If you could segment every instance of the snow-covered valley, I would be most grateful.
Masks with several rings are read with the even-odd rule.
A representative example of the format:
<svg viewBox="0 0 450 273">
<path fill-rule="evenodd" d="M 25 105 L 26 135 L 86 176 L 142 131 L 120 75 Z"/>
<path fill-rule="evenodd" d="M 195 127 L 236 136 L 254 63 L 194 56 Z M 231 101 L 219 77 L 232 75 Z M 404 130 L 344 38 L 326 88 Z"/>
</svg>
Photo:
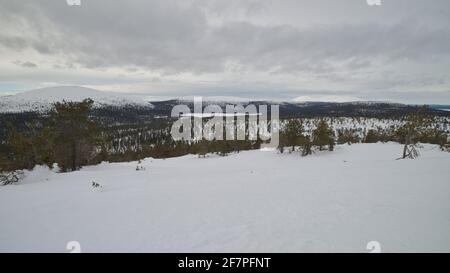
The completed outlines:
<svg viewBox="0 0 450 273">
<path fill-rule="evenodd" d="M 280 154 L 274 151 L 247 151 L 225 157 L 213 156 L 202 158 L 191 155 L 163 160 L 147 158 L 141 162 L 109 163 L 86 167 L 79 171 L 70 173 L 57 173 L 40 166 L 25 174 L 25 178 L 19 184 L 0 187 L 0 252 L 67 252 L 66 245 L 69 241 L 79 241 L 82 252 L 269 252 L 345 252 L 349 251 L 368 252 L 366 246 L 369 241 L 378 241 L 383 252 L 411 251 L 450 252 L 450 153 L 441 151 L 438 146 L 424 144 L 420 150 L 421 156 L 414 160 L 397 160 L 403 147 L 397 143 L 373 144 L 337 145 L 335 152 L 318 152 L 308 157 L 300 157 L 298 153 Z M 102 185 L 103 191 L 93 190 L 91 185 L 93 181 Z M 137 166 L 144 167 L 139 172 Z"/>
</svg>

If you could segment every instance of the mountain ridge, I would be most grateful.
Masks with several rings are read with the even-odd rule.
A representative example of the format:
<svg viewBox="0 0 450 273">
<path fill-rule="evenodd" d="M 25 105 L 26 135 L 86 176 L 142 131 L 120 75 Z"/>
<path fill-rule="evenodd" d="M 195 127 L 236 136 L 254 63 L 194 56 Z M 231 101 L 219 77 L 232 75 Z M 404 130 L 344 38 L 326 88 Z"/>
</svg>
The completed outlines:
<svg viewBox="0 0 450 273">
<path fill-rule="evenodd" d="M 80 101 L 86 98 L 90 98 L 94 100 L 94 108 L 99 109 L 126 108 L 128 113 L 134 110 L 143 114 L 143 111 L 152 115 L 165 116 L 170 115 L 171 108 L 178 104 L 184 104 L 192 107 L 194 96 L 176 98 L 161 100 L 152 100 L 148 94 L 121 93 L 101 91 L 91 88 L 76 86 L 59 86 L 36 89 L 12 95 L 0 97 L 0 113 L 14 113 L 27 112 L 44 113 L 49 111 L 52 107 L 52 103 L 63 101 Z M 235 97 L 228 97 L 211 96 L 202 98 L 203 106 L 214 104 L 223 107 L 228 104 L 241 104 L 245 106 L 249 104 L 262 105 L 276 104 L 280 105 L 280 114 L 293 113 L 313 114 L 315 113 L 346 114 L 354 112 L 359 114 L 385 112 L 403 112 L 406 108 L 410 108 L 414 106 L 395 102 L 377 101 L 360 101 L 338 102 L 315 101 L 277 100 L 252 99 Z M 432 109 L 441 110 L 436 107 L 430 106 Z"/>
<path fill-rule="evenodd" d="M 131 94 L 108 92 L 96 90 L 91 88 L 76 86 L 60 86 L 56 87 L 51 87 L 36 89 L 2 97 L 0 103 L 0 112 L 6 113 L 23 112 L 46 112 L 50 110 L 53 103 L 64 101 L 81 101 L 88 98 L 94 99 L 94 107 L 97 108 L 107 106 L 125 106 L 146 107 L 150 108 L 154 106 L 142 96 Z"/>
</svg>

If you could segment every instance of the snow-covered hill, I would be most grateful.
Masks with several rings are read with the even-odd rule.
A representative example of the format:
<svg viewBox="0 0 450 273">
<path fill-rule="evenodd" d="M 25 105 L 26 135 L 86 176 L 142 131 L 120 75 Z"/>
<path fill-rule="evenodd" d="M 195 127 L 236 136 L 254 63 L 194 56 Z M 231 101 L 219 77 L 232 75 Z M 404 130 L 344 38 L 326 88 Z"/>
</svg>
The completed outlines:
<svg viewBox="0 0 450 273">
<path fill-rule="evenodd" d="M 441 151 L 436 145 L 424 145 L 420 150 L 421 156 L 415 160 L 395 160 L 401 154 L 402 146 L 394 143 L 372 144 L 338 145 L 334 152 L 325 152 L 302 158 L 298 153 L 282 154 L 275 152 L 249 151 L 224 157 L 210 156 L 202 159 L 192 155 L 164 160 L 146 159 L 141 162 L 119 163 L 105 163 L 70 173 L 56 173 L 42 167 L 26 173 L 26 177 L 20 184 L 0 187 L 0 252 L 44 251 L 67 252 L 66 245 L 69 241 L 79 241 L 82 252 L 210 252 L 275 252 L 344 251 L 367 252 L 367 242 L 379 241 L 382 252 L 450 252 L 450 153 Z M 92 191 L 92 180 L 103 185 L 103 192 Z M 138 165 L 146 169 L 136 171 Z"/>
<path fill-rule="evenodd" d="M 64 100 L 69 101 L 82 101 L 83 99 L 90 98 L 95 102 L 94 107 L 106 106 L 108 105 L 119 106 L 130 105 L 144 107 L 152 107 L 152 104 L 145 100 L 145 96 L 130 94 L 107 92 L 103 92 L 88 88 L 76 86 L 62 86 L 58 87 L 54 87 L 38 89 L 25 92 L 14 95 L 0 97 L 0 112 L 21 112 L 30 111 L 45 112 L 49 110 L 54 102 L 59 102 Z"/>
</svg>

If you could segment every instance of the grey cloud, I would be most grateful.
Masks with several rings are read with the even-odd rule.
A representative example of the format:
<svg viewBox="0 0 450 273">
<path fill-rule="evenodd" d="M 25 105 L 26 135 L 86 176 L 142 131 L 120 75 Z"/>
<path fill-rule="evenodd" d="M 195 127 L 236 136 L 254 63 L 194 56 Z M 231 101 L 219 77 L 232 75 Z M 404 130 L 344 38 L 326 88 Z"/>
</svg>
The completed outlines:
<svg viewBox="0 0 450 273">
<path fill-rule="evenodd" d="M 352 89 L 364 88 L 376 90 L 394 89 L 400 86 L 414 85 L 419 88 L 437 85 L 450 87 L 450 77 L 441 73 L 450 67 L 450 6 L 447 0 L 422 1 L 418 0 L 384 1 L 382 8 L 369 8 L 363 0 L 349 0 L 343 3 L 332 0 L 237 1 L 205 0 L 154 0 L 150 1 L 138 0 L 123 1 L 101 0 L 82 1 L 81 7 L 70 7 L 63 1 L 48 0 L 34 1 L 29 0 L 15 1 L 0 0 L 0 46 L 20 53 L 25 49 L 32 49 L 44 56 L 58 56 L 64 60 L 52 66 L 69 70 L 77 67 L 96 68 L 120 67 L 131 71 L 135 69 L 153 70 L 172 75 L 182 72 L 197 74 L 208 73 L 222 73 L 228 69 L 227 65 L 235 63 L 239 65 L 237 69 L 268 72 L 275 76 L 287 74 L 295 75 L 302 74 L 318 81 L 332 81 L 344 83 Z M 249 92 L 264 92 L 258 84 L 248 88 Z M 218 88 L 217 92 L 233 93 L 233 87 Z M 291 89 L 288 83 L 279 90 Z M 236 87 L 237 92 L 243 91 Z"/>
<path fill-rule="evenodd" d="M 383 58 L 391 62 L 397 59 L 407 58 L 418 60 L 435 56 L 450 54 L 450 26 L 437 26 L 433 28 L 421 25 L 417 22 L 409 22 L 393 25 L 374 24 L 328 25 L 300 29 L 289 25 L 267 26 L 256 25 L 248 22 L 235 22 L 220 26 L 209 25 L 204 14 L 195 5 L 183 4 L 179 1 L 85 1 L 80 8 L 69 7 L 63 3 L 48 0 L 24 4 L 16 3 L 12 4 L 2 3 L 5 7 L 2 13 L 8 13 L 8 7 L 17 12 L 14 17 L 19 17 L 21 24 L 31 31 L 20 36 L 0 36 L 0 43 L 7 47 L 21 49 L 26 45 L 44 54 L 66 54 L 72 61 L 88 67 L 101 67 L 130 65 L 173 73 L 188 71 L 196 73 L 223 71 L 226 61 L 234 61 L 258 70 L 268 70 L 274 67 L 285 73 L 312 70 L 318 72 L 331 67 L 327 64 L 351 60 L 355 63 L 370 65 L 369 58 Z M 354 64 L 347 69 L 359 69 Z"/>
<path fill-rule="evenodd" d="M 29 68 L 36 68 L 38 67 L 37 64 L 33 63 L 34 62 L 24 61 L 26 62 L 19 61 L 15 61 L 14 64 L 15 64 L 22 67 Z"/>
</svg>

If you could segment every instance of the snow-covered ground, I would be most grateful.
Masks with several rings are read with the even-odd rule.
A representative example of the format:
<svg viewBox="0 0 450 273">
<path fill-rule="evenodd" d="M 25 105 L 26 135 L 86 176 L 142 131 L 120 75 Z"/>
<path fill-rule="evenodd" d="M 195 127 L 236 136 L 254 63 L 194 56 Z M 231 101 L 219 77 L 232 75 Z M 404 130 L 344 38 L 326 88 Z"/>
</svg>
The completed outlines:
<svg viewBox="0 0 450 273">
<path fill-rule="evenodd" d="M 394 143 L 381 144 L 337 145 L 335 152 L 323 152 L 301 158 L 298 153 L 280 154 L 274 151 L 247 151 L 225 157 L 211 156 L 207 158 L 198 158 L 192 155 L 164 160 L 146 159 L 140 164 L 146 170 L 136 171 L 137 162 L 123 163 L 105 163 L 70 173 L 54 173 L 42 167 L 26 174 L 26 178 L 18 185 L 0 187 L 0 251 L 44 251 L 65 252 L 67 241 L 79 241 L 83 252 L 101 251 L 200 252 L 204 251 L 235 252 L 273 252 L 346 251 L 367 252 L 366 246 L 369 241 L 379 241 L 382 252 L 425 251 L 450 252 L 450 153 L 440 151 L 437 146 L 425 145 L 420 150 L 421 156 L 415 160 L 397 160 L 403 147 Z M 91 185 L 93 180 L 103 185 L 103 191 L 93 191 Z"/>
</svg>

